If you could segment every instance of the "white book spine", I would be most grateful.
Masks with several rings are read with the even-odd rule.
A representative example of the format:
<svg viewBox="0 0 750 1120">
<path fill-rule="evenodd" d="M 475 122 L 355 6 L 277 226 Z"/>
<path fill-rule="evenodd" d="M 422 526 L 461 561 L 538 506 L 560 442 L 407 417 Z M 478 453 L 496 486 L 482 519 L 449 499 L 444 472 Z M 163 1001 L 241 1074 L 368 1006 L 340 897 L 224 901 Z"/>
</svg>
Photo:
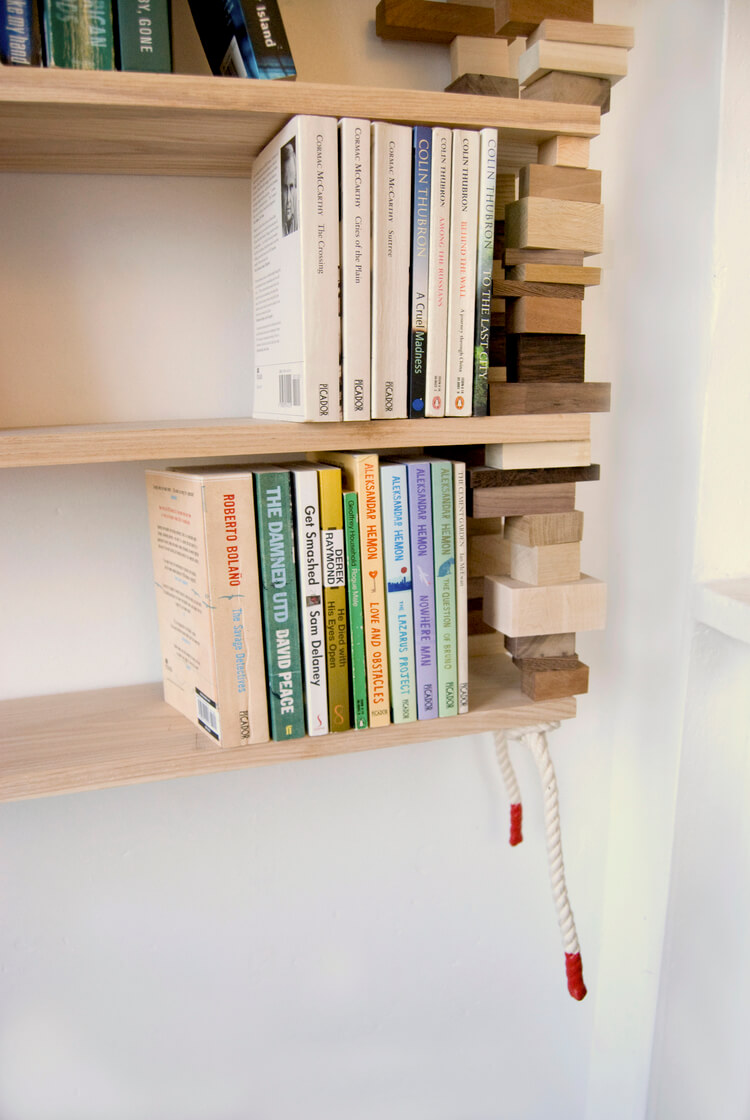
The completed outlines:
<svg viewBox="0 0 750 1120">
<path fill-rule="evenodd" d="M 325 613 L 323 604 L 321 544 L 317 469 L 311 468 L 293 468 L 295 534 L 303 655 L 303 675 L 305 691 L 307 733 L 311 736 L 326 734 L 329 730 L 327 696 Z"/>
<path fill-rule="evenodd" d="M 335 421 L 341 419 L 340 388 L 340 321 L 338 305 L 339 257 L 337 122 L 333 118 L 302 116 L 294 117 L 258 157 L 252 171 L 252 217 L 255 362 L 253 416 L 264 419 L 303 421 Z"/>
<path fill-rule="evenodd" d="M 372 417 L 376 419 L 406 418 L 407 414 L 410 245 L 412 130 L 405 126 L 374 122 L 372 126 L 372 332 L 371 383 Z"/>
<path fill-rule="evenodd" d="M 447 343 L 446 416 L 468 416 L 472 414 L 474 340 L 474 319 L 476 292 L 476 272 L 479 139 L 477 131 L 457 129 L 453 132 L 451 217 Z"/>
<path fill-rule="evenodd" d="M 346 118 L 339 121 L 341 305 L 343 420 L 369 420 L 371 415 L 370 354 L 367 342 L 370 338 L 371 324 L 370 246 L 371 238 L 370 195 L 371 123 L 366 120 Z"/>
<path fill-rule="evenodd" d="M 445 414 L 446 353 L 450 228 L 452 146 L 452 134 L 449 128 L 435 127 L 433 131 L 429 260 L 428 267 L 428 301 L 429 345 L 427 350 L 425 403 L 427 417 L 441 417 Z"/>
<path fill-rule="evenodd" d="M 454 462 L 454 505 L 455 527 L 456 593 L 457 662 L 458 678 L 458 714 L 467 713 L 469 709 L 468 604 L 468 557 L 466 507 L 466 465 L 462 462 Z"/>
</svg>

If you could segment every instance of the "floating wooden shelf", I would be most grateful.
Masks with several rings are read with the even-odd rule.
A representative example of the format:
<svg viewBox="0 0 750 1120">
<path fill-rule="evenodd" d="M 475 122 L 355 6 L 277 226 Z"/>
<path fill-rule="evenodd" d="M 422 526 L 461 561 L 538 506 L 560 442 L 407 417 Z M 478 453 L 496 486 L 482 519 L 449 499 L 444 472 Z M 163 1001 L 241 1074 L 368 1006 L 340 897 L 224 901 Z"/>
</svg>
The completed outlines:
<svg viewBox="0 0 750 1120">
<path fill-rule="evenodd" d="M 0 467 L 48 466 L 93 463 L 300 453 L 315 450 L 373 450 L 389 447 L 455 446 L 471 444 L 533 442 L 587 439 L 589 434 L 589 419 L 586 414 L 554 414 L 335 423 L 281 423 L 243 419 L 180 421 L 142 424 L 128 423 L 58 427 L 7 429 L 0 432 Z"/>
<path fill-rule="evenodd" d="M 0 66 L 0 171 L 142 174 L 247 177 L 256 155 L 292 115 L 300 113 L 380 119 L 409 124 L 421 123 L 476 127 L 493 126 L 500 130 L 499 166 L 514 168 L 537 160 L 537 144 L 561 134 L 589 138 L 599 135 L 599 109 L 585 106 L 411 90 L 386 90 L 377 88 L 193 76 L 97 72 Z"/>
<path fill-rule="evenodd" d="M 498 637 L 498 652 L 470 657 L 470 712 L 464 715 L 276 743 L 270 742 L 245 748 L 222 749 L 162 700 L 161 684 L 150 684 L 7 701 L 0 704 L 0 723 L 3 728 L 2 761 L 0 765 L 0 800 L 14 800 L 215 772 L 473 734 L 501 728 L 574 717 L 576 709 L 575 697 L 534 703 L 520 691 L 520 674 L 502 650 L 502 639 Z"/>
</svg>

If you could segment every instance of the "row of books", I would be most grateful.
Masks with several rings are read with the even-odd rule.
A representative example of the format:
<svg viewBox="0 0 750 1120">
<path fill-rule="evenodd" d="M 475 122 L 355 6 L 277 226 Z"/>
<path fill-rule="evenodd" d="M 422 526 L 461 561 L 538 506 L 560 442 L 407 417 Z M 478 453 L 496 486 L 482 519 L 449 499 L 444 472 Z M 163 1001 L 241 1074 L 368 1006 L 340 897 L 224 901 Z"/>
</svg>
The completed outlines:
<svg viewBox="0 0 750 1120">
<path fill-rule="evenodd" d="M 15 65 L 167 73 L 172 71 L 171 30 L 169 0 L 0 0 L 0 63 Z M 295 77 L 294 63 L 276 0 L 190 0 L 191 12 L 212 72 L 217 75 L 272 79 Z"/>
<path fill-rule="evenodd" d="M 252 174 L 252 221 L 255 346 L 253 416 L 267 420 L 322 421 L 487 415 L 488 378 L 498 136 L 495 128 L 477 130 L 403 125 L 349 118 L 294 117 L 257 157 Z"/>
<path fill-rule="evenodd" d="M 398 723 L 462 714 L 468 710 L 466 464 L 430 458 L 381 460 L 373 453 L 327 453 L 305 462 L 265 466 L 178 468 L 147 472 L 148 505 L 166 700 L 226 747 Z"/>
</svg>

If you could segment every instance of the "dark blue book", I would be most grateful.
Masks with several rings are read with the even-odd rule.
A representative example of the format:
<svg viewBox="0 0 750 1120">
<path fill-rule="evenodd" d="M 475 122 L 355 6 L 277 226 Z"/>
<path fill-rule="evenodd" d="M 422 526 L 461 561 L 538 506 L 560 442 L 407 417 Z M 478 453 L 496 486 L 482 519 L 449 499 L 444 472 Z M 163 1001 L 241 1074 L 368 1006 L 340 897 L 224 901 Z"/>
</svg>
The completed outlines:
<svg viewBox="0 0 750 1120">
<path fill-rule="evenodd" d="M 217 75 L 262 79 L 295 78 L 296 72 L 284 27 L 276 0 L 190 0 L 191 12 L 211 70 Z"/>
<path fill-rule="evenodd" d="M 0 62 L 7 65 L 31 66 L 40 64 L 40 46 L 37 14 L 34 0 L 0 0 Z"/>
<path fill-rule="evenodd" d="M 425 417 L 426 366 L 428 327 L 427 307 L 430 219 L 432 128 L 420 125 L 413 128 L 411 257 L 410 284 L 409 365 L 408 388 L 409 418 Z"/>
</svg>

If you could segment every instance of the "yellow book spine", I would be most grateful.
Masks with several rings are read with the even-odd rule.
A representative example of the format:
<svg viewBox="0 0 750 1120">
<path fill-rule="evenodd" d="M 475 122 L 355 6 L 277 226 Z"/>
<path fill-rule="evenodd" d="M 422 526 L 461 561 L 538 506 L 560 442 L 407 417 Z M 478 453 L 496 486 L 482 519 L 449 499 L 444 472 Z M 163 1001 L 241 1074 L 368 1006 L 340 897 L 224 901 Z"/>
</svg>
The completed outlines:
<svg viewBox="0 0 750 1120">
<path fill-rule="evenodd" d="M 334 466 L 328 467 L 322 466 L 318 471 L 320 506 L 320 518 L 326 646 L 329 729 L 333 732 L 346 730 L 351 727 L 349 689 L 349 662 L 345 570 L 345 549 L 344 538 L 341 470 Z"/>
</svg>

